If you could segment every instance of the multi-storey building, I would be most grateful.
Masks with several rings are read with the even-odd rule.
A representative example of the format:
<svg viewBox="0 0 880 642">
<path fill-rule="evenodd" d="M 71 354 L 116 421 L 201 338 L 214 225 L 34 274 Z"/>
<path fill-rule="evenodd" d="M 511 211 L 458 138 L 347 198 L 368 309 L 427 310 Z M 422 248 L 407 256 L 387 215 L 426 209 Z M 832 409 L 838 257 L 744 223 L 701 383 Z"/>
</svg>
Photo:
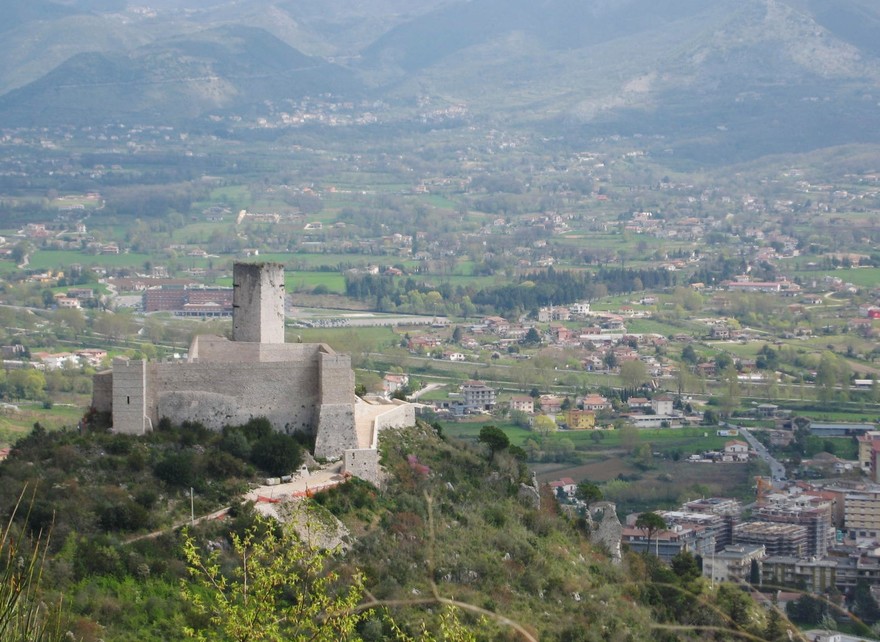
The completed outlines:
<svg viewBox="0 0 880 642">
<path fill-rule="evenodd" d="M 461 391 L 464 408 L 471 411 L 492 410 L 496 402 L 496 391 L 481 381 L 469 381 L 461 386 Z"/>
<path fill-rule="evenodd" d="M 751 581 L 752 570 L 753 566 L 757 566 L 759 578 L 761 573 L 761 560 L 767 555 L 763 545 L 730 545 L 710 556 L 703 558 L 703 576 L 717 582 L 747 582 Z"/>
<path fill-rule="evenodd" d="M 802 525 L 806 528 L 807 535 L 805 555 L 809 557 L 823 557 L 834 540 L 835 532 L 831 522 L 832 510 L 832 502 L 826 498 L 805 494 L 773 494 L 766 497 L 766 502 L 753 512 L 756 519 L 767 522 Z"/>
<path fill-rule="evenodd" d="M 223 315 L 227 316 L 232 314 L 233 306 L 233 288 L 199 288 L 166 286 L 159 288 L 153 288 L 145 290 L 142 296 L 143 308 L 145 312 L 168 311 L 193 314 L 198 310 L 209 316 Z"/>
<path fill-rule="evenodd" d="M 873 454 L 873 447 L 876 442 L 880 441 L 880 431 L 871 430 L 857 436 L 858 448 L 858 459 L 860 468 L 867 474 L 871 473 Z"/>
<path fill-rule="evenodd" d="M 627 526 L 623 528 L 621 541 L 633 551 L 638 553 L 651 552 L 667 563 L 682 551 L 687 551 L 704 558 L 713 554 L 715 546 L 715 541 L 713 536 L 700 527 L 685 527 L 677 526 L 654 533 L 649 542 L 647 530 Z"/>
<path fill-rule="evenodd" d="M 737 524 L 733 529 L 733 540 L 735 544 L 749 544 L 765 546 L 767 554 L 771 556 L 788 556 L 798 558 L 806 557 L 808 535 L 806 527 L 801 525 L 760 521 Z"/>
<path fill-rule="evenodd" d="M 880 538 L 880 488 L 872 488 L 846 494 L 844 500 L 844 523 L 849 539 Z"/>
<path fill-rule="evenodd" d="M 657 513 L 662 516 L 668 525 L 704 531 L 706 537 L 711 536 L 714 541 L 714 546 L 710 553 L 720 550 L 725 546 L 718 544 L 719 540 L 724 541 L 729 540 L 727 525 L 723 516 L 711 513 L 699 513 L 691 511 L 661 511 Z"/>
<path fill-rule="evenodd" d="M 510 410 L 524 412 L 530 414 L 534 412 L 534 399 L 527 395 L 516 395 L 511 398 L 510 403 Z"/>
<path fill-rule="evenodd" d="M 713 497 L 696 500 L 683 504 L 682 510 L 687 512 L 717 514 L 722 520 L 723 528 L 717 530 L 715 534 L 717 550 L 720 550 L 732 543 L 733 528 L 740 520 L 742 512 L 742 505 L 737 499 Z"/>
<path fill-rule="evenodd" d="M 763 560 L 761 580 L 762 585 L 776 587 L 805 587 L 809 592 L 822 593 L 833 586 L 838 586 L 838 563 L 832 559 L 820 560 L 812 559 L 808 560 L 800 559 L 796 557 L 780 555 L 767 557 Z"/>
</svg>

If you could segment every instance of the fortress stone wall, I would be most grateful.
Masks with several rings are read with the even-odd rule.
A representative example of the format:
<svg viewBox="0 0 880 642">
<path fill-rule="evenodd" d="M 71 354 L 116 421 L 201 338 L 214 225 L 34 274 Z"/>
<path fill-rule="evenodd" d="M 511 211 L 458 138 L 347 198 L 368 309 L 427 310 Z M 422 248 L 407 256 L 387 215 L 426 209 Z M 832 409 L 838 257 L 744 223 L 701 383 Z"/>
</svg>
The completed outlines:
<svg viewBox="0 0 880 642">
<path fill-rule="evenodd" d="M 360 444 L 354 448 L 346 448 L 344 452 L 344 467 L 345 471 L 378 485 L 380 484 L 379 473 L 378 438 L 382 431 L 391 428 L 402 428 L 415 425 L 415 405 L 397 400 L 377 407 L 362 401 L 355 405 Z"/>
<path fill-rule="evenodd" d="M 316 408 L 319 404 L 320 392 L 315 384 L 317 368 L 313 362 L 272 363 L 240 363 L 227 369 L 218 377 L 217 363 L 167 364 L 150 364 L 148 370 L 149 386 L 154 394 L 149 408 L 151 420 L 155 423 L 162 417 L 174 418 L 174 422 L 197 421 L 214 430 L 218 430 L 227 425 L 240 425 L 255 417 L 266 417 L 276 430 L 288 433 L 299 432 L 311 433 L 316 425 Z"/>
<path fill-rule="evenodd" d="M 96 411 L 104 413 L 112 412 L 112 402 L 113 380 L 112 371 L 99 372 L 93 377 L 92 406 Z"/>
<path fill-rule="evenodd" d="M 266 417 L 277 431 L 288 433 L 303 432 L 316 436 L 315 456 L 331 459 L 344 458 L 346 471 L 378 483 L 377 437 L 382 428 L 415 425 L 414 407 L 400 402 L 377 406 L 356 401 L 350 356 L 335 353 L 327 344 L 284 344 L 284 273 L 280 264 L 234 264 L 233 340 L 205 334 L 194 338 L 186 362 L 154 362 L 115 358 L 112 371 L 95 375 L 92 403 L 96 410 L 111 413 L 114 432 L 141 435 L 149 431 L 164 417 L 177 424 L 187 421 L 197 422 L 217 431 L 228 425 L 240 425 L 255 417 Z"/>
<path fill-rule="evenodd" d="M 242 424 L 255 417 L 267 417 L 274 429 L 286 433 L 303 432 L 314 434 L 322 447 L 319 457 L 341 458 L 346 448 L 358 448 L 354 414 L 354 377 L 349 356 L 336 353 L 326 344 L 284 344 L 284 278 L 282 265 L 274 264 L 238 264 L 234 266 L 233 340 L 211 335 L 198 336 L 194 339 L 186 362 L 149 362 L 122 358 L 114 360 L 112 372 L 96 374 L 92 405 L 98 410 L 112 413 L 113 431 L 143 435 L 166 417 L 176 423 L 193 420 L 217 431 L 227 425 Z"/>
<path fill-rule="evenodd" d="M 380 432 L 386 429 L 393 428 L 402 428 L 412 426 L 416 424 L 415 411 L 415 405 L 408 403 L 399 403 L 392 409 L 376 417 L 375 422 L 375 430 L 373 448 L 377 447 L 376 441 Z"/>
</svg>

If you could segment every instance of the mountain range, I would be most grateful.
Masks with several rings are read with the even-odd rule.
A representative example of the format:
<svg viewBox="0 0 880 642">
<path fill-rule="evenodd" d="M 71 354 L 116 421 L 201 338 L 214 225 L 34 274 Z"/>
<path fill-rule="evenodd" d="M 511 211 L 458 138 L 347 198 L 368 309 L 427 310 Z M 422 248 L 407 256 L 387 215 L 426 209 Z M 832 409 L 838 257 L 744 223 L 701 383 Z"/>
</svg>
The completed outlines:
<svg viewBox="0 0 880 642">
<path fill-rule="evenodd" d="M 711 4 L 697 0 L 459 0 L 304 0 L 261 0 L 226 4 L 213 0 L 158 1 L 148 7 L 127 5 L 126 0 L 1 0 L 0 7 L 9 18 L 0 28 L 0 121 L 6 125 L 97 124 L 104 122 L 186 122 L 218 113 L 252 113 L 265 103 L 328 94 L 351 100 L 365 97 L 409 105 L 417 98 L 465 106 L 472 117 L 501 127 L 524 127 L 579 147 L 600 136 L 641 136 L 673 156 L 701 162 L 748 159 L 770 153 L 795 152 L 854 142 L 880 142 L 880 6 L 868 0 L 714 0 Z"/>
</svg>

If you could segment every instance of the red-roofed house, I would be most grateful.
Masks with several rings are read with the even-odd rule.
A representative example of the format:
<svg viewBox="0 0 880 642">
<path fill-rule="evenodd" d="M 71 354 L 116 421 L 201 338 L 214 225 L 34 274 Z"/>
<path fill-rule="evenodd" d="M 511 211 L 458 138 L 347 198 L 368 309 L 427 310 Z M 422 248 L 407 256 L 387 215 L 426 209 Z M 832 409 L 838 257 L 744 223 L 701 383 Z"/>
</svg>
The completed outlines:
<svg viewBox="0 0 880 642">
<path fill-rule="evenodd" d="M 561 479 L 549 482 L 550 487 L 556 492 L 559 487 L 570 497 L 574 495 L 577 489 L 577 485 L 571 477 L 563 477 Z"/>
</svg>

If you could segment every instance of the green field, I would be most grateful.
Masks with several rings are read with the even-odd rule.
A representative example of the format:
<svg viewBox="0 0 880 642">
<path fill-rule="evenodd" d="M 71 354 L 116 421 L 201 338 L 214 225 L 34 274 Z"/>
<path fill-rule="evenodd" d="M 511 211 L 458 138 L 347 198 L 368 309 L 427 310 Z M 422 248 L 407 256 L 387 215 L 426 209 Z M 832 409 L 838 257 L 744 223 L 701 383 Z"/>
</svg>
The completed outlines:
<svg viewBox="0 0 880 642">
<path fill-rule="evenodd" d="M 357 352 L 372 351 L 389 344 L 398 342 L 399 338 L 390 327 L 384 326 L 374 327 L 342 328 L 295 328 L 288 331 L 288 341 L 293 334 L 300 337 L 304 343 L 327 343 L 336 350 L 342 352 Z"/>
<path fill-rule="evenodd" d="M 0 260 L 0 274 L 10 274 L 14 273 L 17 269 L 17 267 L 14 261 L 8 260 Z"/>
<path fill-rule="evenodd" d="M 803 277 L 809 276 L 811 278 L 821 279 L 824 275 L 839 278 L 846 282 L 851 283 L 857 286 L 869 288 L 877 286 L 880 282 L 880 268 L 872 267 L 866 268 L 853 268 L 824 271 L 807 271 L 797 272 Z"/>
<path fill-rule="evenodd" d="M 341 273 L 327 272 L 286 271 L 285 275 L 285 285 L 287 293 L 293 293 L 299 291 L 305 291 L 309 292 L 319 285 L 326 287 L 329 292 L 339 294 L 345 293 L 345 278 Z"/>
<path fill-rule="evenodd" d="M 659 334 L 668 337 L 680 333 L 690 334 L 692 330 L 682 326 L 667 323 L 650 319 L 635 319 L 626 321 L 626 327 L 628 332 L 639 334 Z"/>
<path fill-rule="evenodd" d="M 669 452 L 679 450 L 683 453 L 691 453 L 721 449 L 730 438 L 716 436 L 716 427 L 698 428 L 643 429 L 638 431 L 638 443 L 650 443 L 653 450 L 660 452 Z M 460 422 L 441 421 L 445 435 L 462 438 L 476 438 L 483 425 L 495 425 L 503 430 L 508 436 L 513 444 L 520 445 L 527 439 L 539 439 L 538 434 L 510 423 L 497 422 L 490 416 L 484 420 Z M 553 432 L 547 439 L 571 439 L 578 451 L 603 451 L 621 449 L 625 447 L 623 434 L 620 430 L 604 431 L 564 431 Z M 597 441 L 594 434 L 602 436 Z"/>
<path fill-rule="evenodd" d="M 79 264 L 85 266 L 118 267 L 141 267 L 145 263 L 154 259 L 151 255 L 128 253 L 101 255 L 92 255 L 76 251 L 58 250 L 38 250 L 31 255 L 28 269 L 35 270 L 64 269 L 72 264 Z"/>
<path fill-rule="evenodd" d="M 842 459 L 852 461 L 858 459 L 858 445 L 854 438 L 849 437 L 843 438 L 823 438 L 812 436 L 808 436 L 806 444 L 806 456 L 811 457 L 820 452 L 829 452 Z"/>
<path fill-rule="evenodd" d="M 227 220 L 216 222 L 193 222 L 173 231 L 172 236 L 173 243 L 190 243 L 195 244 L 204 243 L 214 232 L 218 232 L 229 234 L 234 233 L 234 215 L 227 215 Z"/>
<path fill-rule="evenodd" d="M 55 430 L 65 427 L 74 427 L 83 416 L 86 410 L 84 407 L 64 405 L 56 405 L 49 409 L 44 409 L 41 404 L 33 403 L 19 403 L 16 410 L 4 407 L 0 408 L 0 447 L 9 446 L 13 444 L 21 437 L 29 433 L 37 422 L 49 430 Z"/>
</svg>

